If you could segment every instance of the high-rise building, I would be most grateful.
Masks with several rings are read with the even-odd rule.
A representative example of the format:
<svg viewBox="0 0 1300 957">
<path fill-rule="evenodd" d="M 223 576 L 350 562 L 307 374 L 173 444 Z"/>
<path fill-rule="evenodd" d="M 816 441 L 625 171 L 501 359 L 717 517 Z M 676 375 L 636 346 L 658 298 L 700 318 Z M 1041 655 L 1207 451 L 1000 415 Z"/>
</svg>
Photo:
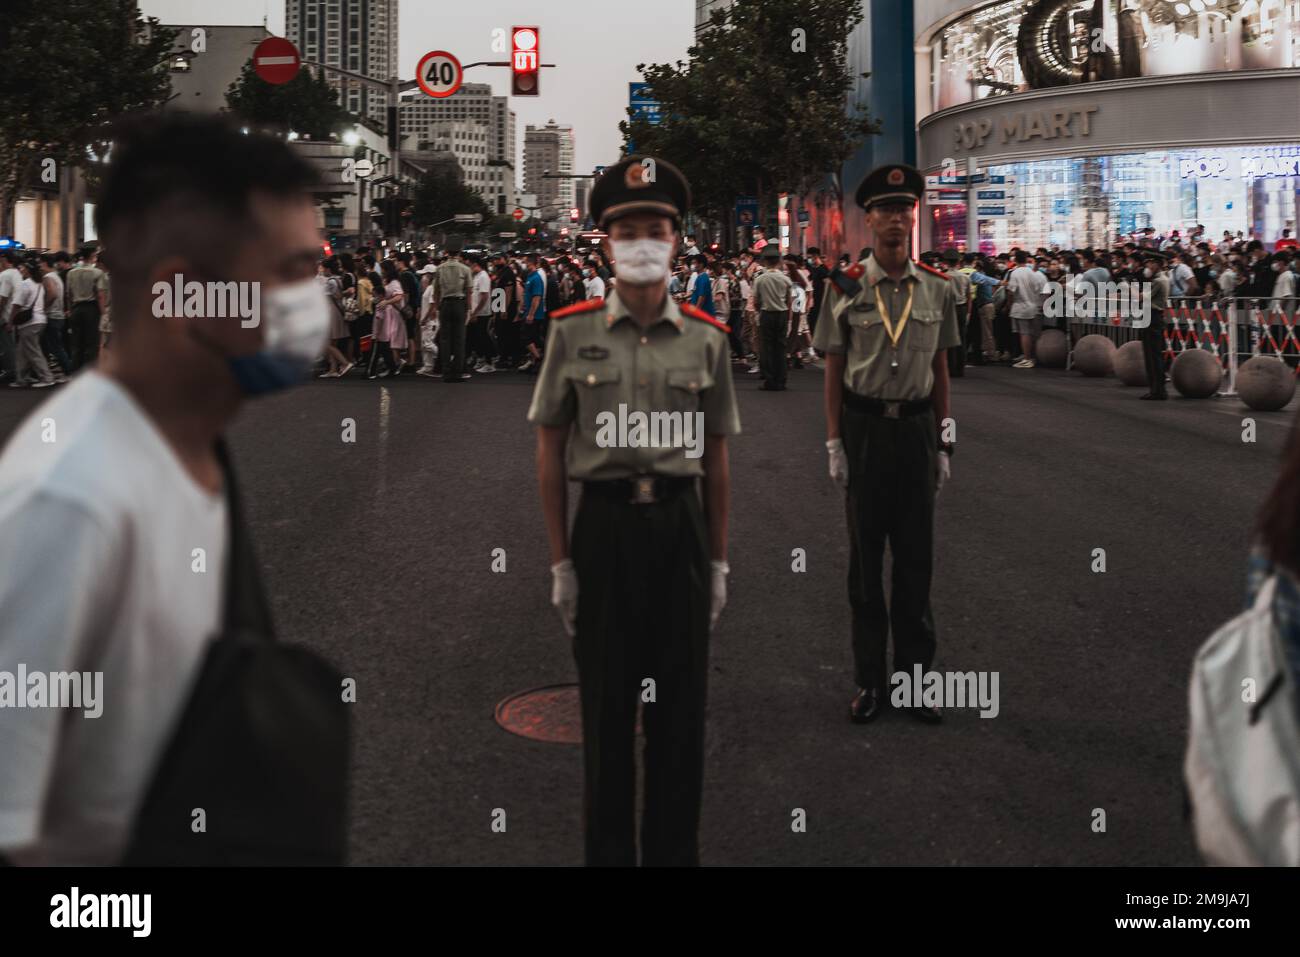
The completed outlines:
<svg viewBox="0 0 1300 957">
<path fill-rule="evenodd" d="M 454 95 L 444 98 L 432 98 L 419 91 L 408 93 L 402 98 L 399 109 L 399 130 L 418 149 L 424 149 L 419 144 L 433 142 L 435 131 L 450 123 L 466 123 L 482 126 L 486 131 L 485 179 L 480 183 L 466 178 L 466 184 L 479 190 L 495 212 L 506 212 L 513 208 L 517 187 L 515 172 L 516 164 L 515 112 L 510 109 L 507 96 L 493 96 L 490 83 L 465 83 Z M 478 172 L 480 168 L 475 167 L 465 172 Z"/>
<path fill-rule="evenodd" d="M 303 60 L 344 69 L 386 82 L 391 76 L 398 75 L 398 0 L 285 0 L 287 38 L 296 45 Z M 386 91 L 353 81 L 327 69 L 324 74 L 331 85 L 340 91 L 340 102 L 349 111 L 383 125 L 386 121 L 387 96 Z"/>
<path fill-rule="evenodd" d="M 525 131 L 524 164 L 524 190 L 537 195 L 541 209 L 538 214 L 545 219 L 566 218 L 575 201 L 574 180 L 564 174 L 573 174 L 575 144 L 573 127 L 557 125 L 553 118 L 543 127 L 528 125 Z"/>
</svg>

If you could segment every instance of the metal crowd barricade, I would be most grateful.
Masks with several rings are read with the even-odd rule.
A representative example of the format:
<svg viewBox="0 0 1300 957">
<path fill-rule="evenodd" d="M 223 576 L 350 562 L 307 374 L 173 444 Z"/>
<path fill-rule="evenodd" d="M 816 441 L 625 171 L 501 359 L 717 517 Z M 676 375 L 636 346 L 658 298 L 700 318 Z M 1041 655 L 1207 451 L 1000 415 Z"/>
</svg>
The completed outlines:
<svg viewBox="0 0 1300 957">
<path fill-rule="evenodd" d="M 1300 376 L 1300 341 L 1296 335 L 1297 321 L 1300 317 L 1300 297 L 1228 297 L 1206 306 L 1197 299 L 1172 299 L 1165 327 L 1166 355 L 1170 361 L 1189 348 L 1207 349 L 1219 359 L 1227 374 L 1227 383 L 1221 395 L 1234 395 L 1238 366 L 1245 360 L 1258 355 L 1273 355 L 1285 362 Z"/>
</svg>

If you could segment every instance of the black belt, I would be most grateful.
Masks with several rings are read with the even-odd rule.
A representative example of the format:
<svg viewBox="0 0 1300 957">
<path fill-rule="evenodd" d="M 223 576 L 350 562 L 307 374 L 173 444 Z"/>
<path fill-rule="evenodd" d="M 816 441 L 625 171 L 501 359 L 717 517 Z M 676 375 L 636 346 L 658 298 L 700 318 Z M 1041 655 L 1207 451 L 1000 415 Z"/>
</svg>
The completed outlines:
<svg viewBox="0 0 1300 957">
<path fill-rule="evenodd" d="M 633 478 L 583 482 L 584 493 L 614 501 L 638 505 L 655 504 L 673 499 L 694 486 L 695 478 L 668 477 L 653 475 L 644 475 Z"/>
<path fill-rule="evenodd" d="M 845 390 L 843 394 L 843 405 L 856 412 L 881 416 L 887 418 L 898 418 L 927 413 L 932 410 L 932 401 L 929 397 L 918 400 L 883 400 L 864 396 Z"/>
</svg>

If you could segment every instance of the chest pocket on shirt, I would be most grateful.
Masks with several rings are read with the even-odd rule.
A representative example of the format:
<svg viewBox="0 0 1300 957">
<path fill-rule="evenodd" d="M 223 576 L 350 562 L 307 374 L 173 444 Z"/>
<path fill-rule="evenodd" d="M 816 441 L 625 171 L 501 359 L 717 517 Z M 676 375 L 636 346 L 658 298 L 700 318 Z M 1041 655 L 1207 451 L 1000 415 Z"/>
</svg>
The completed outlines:
<svg viewBox="0 0 1300 957">
<path fill-rule="evenodd" d="M 914 310 L 908 324 L 907 336 L 910 348 L 932 353 L 937 350 L 943 315 L 941 311 L 932 309 L 924 310 Z"/>
<path fill-rule="evenodd" d="M 666 370 L 669 411 L 696 411 L 700 404 L 700 394 L 713 385 L 712 377 L 701 369 L 682 368 Z"/>
<path fill-rule="evenodd" d="M 571 366 L 566 375 L 577 398 L 580 420 L 584 427 L 595 428 L 595 417 L 602 411 L 617 413 L 619 398 L 619 384 L 621 380 L 621 368 L 611 364 L 601 363 L 597 364 Z"/>
</svg>

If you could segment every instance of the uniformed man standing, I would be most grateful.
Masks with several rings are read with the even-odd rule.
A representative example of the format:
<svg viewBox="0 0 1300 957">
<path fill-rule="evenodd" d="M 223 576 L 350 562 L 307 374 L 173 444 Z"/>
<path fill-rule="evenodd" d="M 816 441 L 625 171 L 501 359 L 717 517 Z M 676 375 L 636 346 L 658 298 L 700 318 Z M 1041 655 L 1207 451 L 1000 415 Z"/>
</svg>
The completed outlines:
<svg viewBox="0 0 1300 957">
<path fill-rule="evenodd" d="M 760 252 L 765 270 L 754 278 L 753 294 L 759 316 L 759 368 L 763 381 L 759 388 L 769 391 L 785 391 L 787 378 L 786 355 L 787 332 L 792 320 L 793 284 L 786 272 L 782 269 L 779 244 L 769 242 Z"/>
<path fill-rule="evenodd" d="M 1149 389 L 1140 399 L 1163 401 L 1168 399 L 1165 377 L 1164 357 L 1165 345 L 1165 321 L 1168 310 L 1171 281 L 1165 269 L 1165 255 L 1159 251 L 1148 250 L 1143 253 L 1144 261 L 1143 280 L 1149 284 L 1150 310 L 1150 324 L 1139 333 L 1143 344 L 1144 363 Z"/>
<path fill-rule="evenodd" d="M 951 247 L 943 251 L 944 273 L 954 287 L 958 328 L 961 341 L 947 352 L 950 377 L 964 377 L 966 350 L 967 309 L 969 305 L 971 281 L 968 274 L 960 269 L 961 255 L 956 249 Z"/>
<path fill-rule="evenodd" d="M 857 692 L 850 703 L 850 719 L 861 724 L 876 717 L 888 692 L 886 661 L 888 634 L 894 633 L 894 672 L 930 668 L 937 643 L 929 598 L 932 568 L 934 499 L 949 473 L 952 445 L 940 443 L 940 429 L 949 412 L 949 382 L 946 350 L 960 343 L 953 284 L 942 274 L 910 260 L 907 248 L 923 186 L 923 177 L 911 166 L 889 165 L 872 170 L 857 189 L 856 200 L 865 210 L 875 241 L 873 254 L 831 277 L 829 308 L 818 325 L 815 347 L 826 354 L 825 397 L 830 475 L 845 489 L 850 542 L 849 592 Z M 882 585 L 884 547 L 887 540 L 893 557 L 892 596 L 887 608 Z M 922 721 L 939 722 L 940 710 L 915 703 L 910 712 Z"/>
<path fill-rule="evenodd" d="M 697 835 L 703 772 L 708 635 L 726 600 L 729 487 L 726 436 L 739 431 L 725 324 L 687 304 L 676 304 L 668 294 L 669 267 L 680 240 L 682 214 L 690 205 L 689 187 L 679 171 L 660 159 L 631 157 L 607 169 L 590 191 L 590 213 L 608 235 L 605 246 L 617 279 L 610 298 L 589 300 L 556 312 L 528 418 L 538 426 L 538 474 L 553 567 L 553 600 L 573 641 L 580 682 L 584 741 L 586 861 L 594 865 L 635 865 L 635 731 L 638 704 L 644 703 L 645 757 L 641 863 L 685 866 L 698 863 Z M 568 478 L 584 485 L 571 540 L 566 530 Z"/>
<path fill-rule="evenodd" d="M 472 271 L 458 256 L 462 248 L 461 237 L 453 235 L 447 239 L 446 248 L 449 257 L 437 267 L 434 280 L 434 301 L 437 305 L 440 337 L 439 354 L 445 382 L 460 382 L 471 377 L 464 370 L 466 357 L 467 307 L 473 284 Z"/>
</svg>

